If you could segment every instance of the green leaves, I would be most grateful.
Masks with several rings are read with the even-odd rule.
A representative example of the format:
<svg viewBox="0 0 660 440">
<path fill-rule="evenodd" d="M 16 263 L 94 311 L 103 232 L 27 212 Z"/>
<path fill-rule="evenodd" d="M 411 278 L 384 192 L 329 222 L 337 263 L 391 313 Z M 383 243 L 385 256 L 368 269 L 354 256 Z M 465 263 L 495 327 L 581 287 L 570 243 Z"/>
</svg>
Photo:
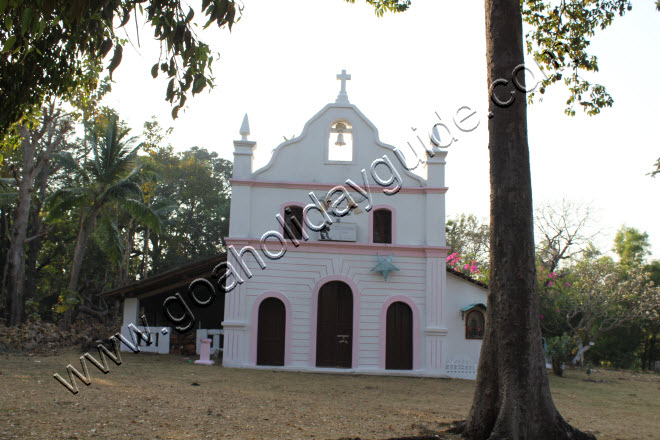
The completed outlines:
<svg viewBox="0 0 660 440">
<path fill-rule="evenodd" d="M 660 174 L 660 158 L 658 158 L 658 159 L 654 165 L 656 168 L 655 170 L 649 173 L 648 173 L 651 177 L 655 177 L 656 175 Z"/>
<path fill-rule="evenodd" d="M 32 9 L 26 7 L 23 11 L 22 15 L 21 26 L 21 34 L 25 36 L 26 32 L 30 27 L 31 22 L 33 13 Z"/>
<path fill-rule="evenodd" d="M 609 0 L 594 2 L 587 0 L 564 0 L 558 5 L 552 7 L 541 0 L 522 0 L 523 20 L 532 27 L 527 34 L 527 52 L 533 55 L 535 59 L 548 73 L 548 78 L 541 81 L 539 91 L 542 95 L 550 85 L 562 80 L 569 90 L 569 96 L 565 113 L 570 116 L 575 116 L 575 107 L 579 104 L 588 115 L 597 115 L 603 108 L 612 106 L 613 100 L 603 85 L 591 83 L 583 77 L 583 72 L 598 72 L 598 58 L 587 53 L 590 43 L 589 37 L 595 34 L 596 29 L 606 29 L 617 15 L 622 16 L 633 7 L 629 0 Z M 528 96 L 528 101 L 533 102 L 536 91 L 532 91 Z"/>
<path fill-rule="evenodd" d="M 374 6 L 376 15 L 382 17 L 385 12 L 404 12 L 409 8 L 411 4 L 411 0 L 366 0 L 368 4 Z M 355 3 L 355 0 L 345 0 L 349 3 Z"/>
<path fill-rule="evenodd" d="M 141 224 L 148 227 L 157 234 L 161 234 L 165 228 L 160 217 L 146 205 L 141 201 L 133 199 L 125 199 L 121 206 L 130 216 Z"/>
<path fill-rule="evenodd" d="M 118 44 L 115 49 L 113 57 L 111 60 L 110 65 L 109 64 L 108 68 L 111 80 L 112 79 L 112 75 L 115 70 L 119 65 L 121 62 L 123 54 L 123 49 L 122 45 Z"/>
<path fill-rule="evenodd" d="M 203 90 L 206 85 L 206 78 L 202 75 L 198 75 L 195 79 L 193 85 L 192 91 L 193 95 L 199 93 Z"/>
<path fill-rule="evenodd" d="M 172 102 L 172 101 L 174 97 L 174 87 L 175 79 L 173 78 L 169 81 L 168 86 L 166 92 L 166 100 Z"/>
<path fill-rule="evenodd" d="M 2 52 L 9 52 L 12 48 L 13 47 L 17 37 L 15 35 L 11 35 L 4 44 L 3 47 Z"/>
<path fill-rule="evenodd" d="M 0 44 L 0 65 L 2 72 L 0 79 L 0 99 L 5 110 L 0 115 L 0 137 L 4 136 L 11 125 L 18 121 L 30 111 L 37 109 L 47 97 L 71 95 L 78 87 L 91 88 L 98 80 L 98 74 L 93 78 L 85 74 L 83 66 L 100 62 L 115 47 L 108 69 L 111 77 L 121 63 L 124 45 L 115 34 L 117 27 L 127 26 L 132 13 L 143 11 L 147 21 L 154 29 L 154 37 L 161 41 L 161 54 L 157 64 L 174 82 L 168 85 L 165 98 L 175 107 L 182 108 L 186 95 L 199 93 L 206 85 L 213 86 L 211 71 L 213 57 L 208 45 L 199 40 L 194 30 L 196 9 L 185 6 L 181 0 L 146 0 L 138 2 L 111 0 L 0 0 L 0 26 L 6 30 Z M 202 0 L 201 11 L 209 25 L 213 23 L 230 29 L 240 18 L 242 7 L 233 0 Z M 159 67 L 151 67 L 151 75 L 157 77 Z M 201 75 L 206 81 L 197 80 Z M 179 110 L 173 110 L 174 118 Z"/>
<path fill-rule="evenodd" d="M 101 58 L 105 58 L 105 57 L 113 46 L 113 42 L 110 38 L 106 38 L 100 46 L 99 55 Z"/>
<path fill-rule="evenodd" d="M 192 95 L 200 93 L 207 85 L 213 88 L 213 79 L 210 75 L 213 58 L 209 46 L 198 40 L 191 26 L 195 11 L 190 9 L 184 14 L 183 10 L 166 10 L 155 8 L 151 4 L 147 9 L 148 19 L 155 28 L 154 36 L 162 41 L 161 46 L 165 54 L 159 61 L 161 71 L 166 72 L 171 79 L 166 89 L 165 100 L 173 104 L 172 117 L 176 118 L 180 109 L 185 105 L 186 96 L 190 91 Z M 205 28 L 215 23 L 220 27 L 227 26 L 230 30 L 234 23 L 240 19 L 241 8 L 232 0 L 203 0 L 201 10 L 206 18 Z M 152 66 L 152 77 L 158 68 Z"/>
</svg>

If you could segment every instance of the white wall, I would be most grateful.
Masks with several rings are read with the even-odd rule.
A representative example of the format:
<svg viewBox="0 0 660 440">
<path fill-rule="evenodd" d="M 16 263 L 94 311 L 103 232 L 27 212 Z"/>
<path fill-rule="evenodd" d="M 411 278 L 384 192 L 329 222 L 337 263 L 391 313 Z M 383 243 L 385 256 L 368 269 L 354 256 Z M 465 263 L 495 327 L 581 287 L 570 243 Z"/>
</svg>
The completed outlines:
<svg viewBox="0 0 660 440">
<path fill-rule="evenodd" d="M 468 374 L 464 375 L 454 374 L 454 376 L 459 377 L 472 378 L 476 377 L 476 369 L 482 344 L 482 340 L 469 340 L 465 338 L 465 322 L 461 316 L 461 309 L 472 304 L 481 303 L 486 305 L 488 290 L 460 278 L 455 275 L 448 273 L 447 280 L 447 290 L 446 303 L 448 314 L 447 319 L 447 323 L 449 331 L 447 337 L 447 351 L 445 359 L 445 365 L 450 364 L 462 360 L 471 363 L 474 367 L 474 374 Z"/>
</svg>

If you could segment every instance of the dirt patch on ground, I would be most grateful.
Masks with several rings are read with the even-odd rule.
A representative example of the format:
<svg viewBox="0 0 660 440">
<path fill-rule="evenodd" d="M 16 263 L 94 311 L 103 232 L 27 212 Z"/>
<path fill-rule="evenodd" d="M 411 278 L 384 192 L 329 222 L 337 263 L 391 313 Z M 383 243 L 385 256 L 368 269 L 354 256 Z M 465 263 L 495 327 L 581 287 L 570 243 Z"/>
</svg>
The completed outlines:
<svg viewBox="0 0 660 440">
<path fill-rule="evenodd" d="M 52 377 L 57 372 L 68 380 L 66 365 L 70 363 L 80 370 L 79 351 L 70 350 L 55 356 L 43 357 L 13 354 L 0 356 L 0 438 L 69 439 L 322 439 L 359 438 L 363 440 L 432 435 L 449 427 L 449 422 L 466 418 L 474 390 L 473 381 L 441 379 L 294 373 L 258 370 L 228 369 L 217 366 L 194 365 L 180 356 L 122 353 L 123 363 L 118 366 L 109 361 L 110 372 L 105 375 L 88 363 L 92 380 L 90 387 L 79 384 L 79 394 L 73 395 Z M 579 428 L 593 432 L 601 439 L 655 439 L 660 431 L 657 410 L 660 404 L 660 376 L 625 372 L 597 371 L 590 375 L 577 371 L 567 373 L 566 379 L 551 378 L 552 389 L 559 409 L 568 420 Z M 585 377 L 597 382 L 585 382 Z"/>
</svg>

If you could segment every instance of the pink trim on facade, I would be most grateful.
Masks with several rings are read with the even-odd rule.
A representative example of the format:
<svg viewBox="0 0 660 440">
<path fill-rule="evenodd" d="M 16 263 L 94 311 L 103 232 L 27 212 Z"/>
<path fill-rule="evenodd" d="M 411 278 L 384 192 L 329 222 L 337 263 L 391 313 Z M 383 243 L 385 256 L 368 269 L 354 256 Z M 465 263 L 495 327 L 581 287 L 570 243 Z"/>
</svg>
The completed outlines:
<svg viewBox="0 0 660 440">
<path fill-rule="evenodd" d="M 353 326 L 352 349 L 352 368 L 358 368 L 359 364 L 359 340 L 360 318 L 360 290 L 353 280 L 343 275 L 329 275 L 322 278 L 315 285 L 312 295 L 312 313 L 310 329 L 310 346 L 309 351 L 310 355 L 309 366 L 316 368 L 316 346 L 318 322 L 318 298 L 321 287 L 327 283 L 333 281 L 341 281 L 346 283 L 351 289 L 353 297 Z"/>
<path fill-rule="evenodd" d="M 446 246 L 406 245 L 350 242 L 336 242 L 300 241 L 300 246 L 296 247 L 287 245 L 287 252 L 291 251 L 298 252 L 312 252 L 335 253 L 365 255 L 371 255 L 377 252 L 392 252 L 399 256 L 424 257 L 429 256 L 446 257 L 450 248 Z M 226 237 L 225 242 L 229 245 L 241 246 L 250 245 L 260 252 L 260 239 L 256 238 L 238 238 Z M 264 260 L 268 265 L 268 259 L 264 256 Z M 287 258 L 285 254 L 282 258 Z"/>
<path fill-rule="evenodd" d="M 396 230 L 397 221 L 396 210 L 393 206 L 385 204 L 374 205 L 369 214 L 369 238 L 368 242 L 373 243 L 374 214 L 374 212 L 380 209 L 388 209 L 391 213 L 391 238 L 392 244 L 396 244 Z M 382 242 L 377 244 L 382 245 Z"/>
<path fill-rule="evenodd" d="M 291 361 L 291 349 L 292 317 L 293 311 L 292 306 L 288 298 L 280 292 L 272 291 L 267 291 L 256 297 L 252 304 L 251 321 L 249 324 L 251 329 L 250 336 L 250 365 L 256 365 L 257 354 L 258 320 L 258 315 L 259 307 L 262 301 L 268 298 L 276 298 L 282 301 L 285 307 L 285 351 L 284 366 L 290 365 Z"/>
<path fill-rule="evenodd" d="M 311 182 L 307 183 L 299 182 L 275 181 L 261 181 L 249 179 L 231 178 L 230 181 L 231 185 L 253 186 L 258 187 L 273 188 L 296 189 L 321 190 L 329 190 L 339 185 L 345 185 L 345 183 L 337 184 Z M 403 193 L 432 194 L 443 194 L 447 192 L 448 187 L 402 187 L 399 192 Z"/>
<path fill-rule="evenodd" d="M 395 302 L 402 302 L 406 304 L 411 308 L 413 317 L 413 370 L 420 369 L 420 334 L 421 330 L 419 322 L 419 309 L 413 300 L 403 295 L 396 295 L 388 299 L 381 308 L 380 317 L 380 343 L 379 366 L 381 369 L 385 370 L 386 364 L 386 329 L 387 309 Z"/>
</svg>

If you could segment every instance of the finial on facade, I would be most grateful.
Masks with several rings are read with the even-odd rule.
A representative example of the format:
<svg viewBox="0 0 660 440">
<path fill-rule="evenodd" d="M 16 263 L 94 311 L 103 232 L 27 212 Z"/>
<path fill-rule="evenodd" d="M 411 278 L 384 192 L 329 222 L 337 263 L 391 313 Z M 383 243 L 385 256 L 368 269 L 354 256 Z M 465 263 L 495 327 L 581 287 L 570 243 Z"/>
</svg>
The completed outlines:
<svg viewBox="0 0 660 440">
<path fill-rule="evenodd" d="M 247 113 L 246 113 L 243 120 L 239 133 L 242 137 L 243 142 L 244 141 L 249 139 L 247 138 L 250 134 L 249 124 L 248 117 Z"/>
<path fill-rule="evenodd" d="M 348 97 L 346 91 L 346 80 L 351 80 L 351 75 L 346 73 L 346 70 L 342 70 L 341 74 L 337 74 L 337 79 L 341 81 L 341 88 L 340 92 L 337 97 L 336 103 L 343 104 L 349 104 Z"/>
</svg>

